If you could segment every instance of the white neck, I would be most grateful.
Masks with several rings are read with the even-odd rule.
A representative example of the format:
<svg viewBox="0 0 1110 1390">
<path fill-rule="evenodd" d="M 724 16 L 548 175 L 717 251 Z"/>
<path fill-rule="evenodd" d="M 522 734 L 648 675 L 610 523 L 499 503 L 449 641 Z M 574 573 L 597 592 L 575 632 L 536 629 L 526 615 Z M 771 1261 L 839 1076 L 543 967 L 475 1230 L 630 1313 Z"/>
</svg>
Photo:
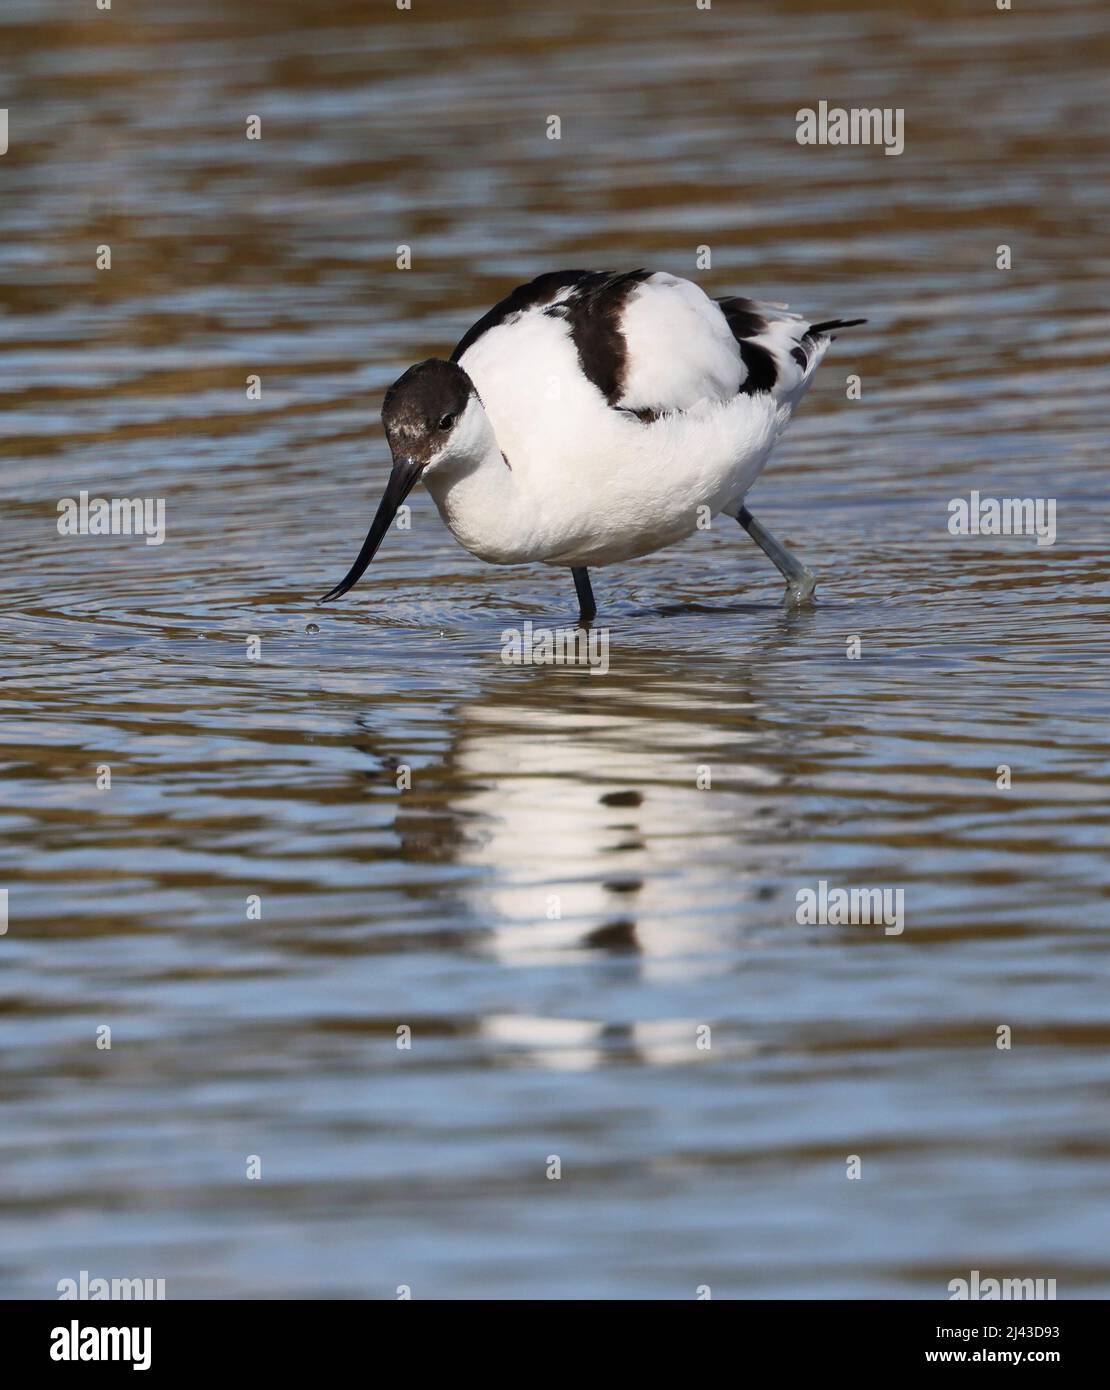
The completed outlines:
<svg viewBox="0 0 1110 1390">
<path fill-rule="evenodd" d="M 491 563 L 517 563 L 529 557 L 529 534 L 528 513 L 522 488 L 503 455 L 485 411 L 476 397 L 472 397 L 443 454 L 430 464 L 422 477 L 441 515 L 458 542 L 481 559 Z"/>
</svg>

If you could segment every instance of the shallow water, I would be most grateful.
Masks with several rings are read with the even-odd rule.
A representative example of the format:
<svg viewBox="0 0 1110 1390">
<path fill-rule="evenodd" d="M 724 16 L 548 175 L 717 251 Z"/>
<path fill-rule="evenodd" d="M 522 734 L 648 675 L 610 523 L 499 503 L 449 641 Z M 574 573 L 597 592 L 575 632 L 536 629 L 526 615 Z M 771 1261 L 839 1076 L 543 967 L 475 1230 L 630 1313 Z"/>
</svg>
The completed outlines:
<svg viewBox="0 0 1110 1390">
<path fill-rule="evenodd" d="M 1110 26 L 1094 1 L 1005 14 L 975 3 L 866 6 L 446 5 L 175 3 L 76 18 L 62 0 L 9 0 L 0 21 L 11 148 L 0 161 L 0 247 L 6 308 L 0 369 L 0 750 L 5 778 L 0 869 L 11 925 L 0 941 L 0 1294 L 47 1298 L 70 1275 L 166 1277 L 169 1297 L 364 1296 L 631 1297 L 941 1297 L 968 1271 L 1057 1278 L 1059 1297 L 1110 1296 L 1107 1231 L 1110 1071 L 1106 537 L 1108 182 L 1104 101 Z M 315 599 L 348 568 L 386 474 L 379 392 L 410 361 L 445 350 L 512 283 L 566 265 L 669 268 L 707 286 L 871 321 L 840 340 L 750 503 L 822 576 L 817 606 L 786 614 L 773 568 L 727 518 L 678 549 L 593 575 L 609 645 L 609 673 L 501 664 L 502 629 L 571 621 L 574 591 L 561 571 L 486 568 L 455 545 L 423 493 L 353 595 L 321 610 Z M 905 108 L 906 152 L 796 145 L 794 111 L 821 100 Z M 57 501 L 80 492 L 166 499 L 166 542 L 57 535 Z M 1056 499 L 1057 541 L 949 535 L 948 503 L 970 493 Z M 819 882 L 904 890 L 905 930 L 796 923 L 797 893 Z"/>
</svg>

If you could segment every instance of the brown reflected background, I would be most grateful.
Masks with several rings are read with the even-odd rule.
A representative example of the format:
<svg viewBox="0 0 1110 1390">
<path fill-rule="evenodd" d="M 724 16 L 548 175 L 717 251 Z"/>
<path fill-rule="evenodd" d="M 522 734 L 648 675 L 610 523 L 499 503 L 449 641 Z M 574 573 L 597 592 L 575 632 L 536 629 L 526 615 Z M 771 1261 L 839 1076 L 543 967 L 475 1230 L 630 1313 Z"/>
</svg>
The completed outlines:
<svg viewBox="0 0 1110 1390">
<path fill-rule="evenodd" d="M 162 1277 L 177 1297 L 492 1297 L 802 1297 L 938 1298 L 970 1271 L 1057 1279 L 1059 1297 L 1107 1296 L 1108 1004 L 1106 489 L 1109 199 L 1105 100 L 1110 24 L 1095 0 L 999 13 L 990 4 L 513 4 L 156 2 L 102 13 L 54 0 L 7 0 L 0 21 L 0 106 L 9 109 L 10 149 L 0 160 L 0 871 L 10 922 L 0 953 L 0 1295 L 50 1298 L 62 1277 Z M 503 628 L 573 619 L 573 590 L 558 571 L 487 568 L 456 547 L 424 494 L 348 601 L 316 606 L 356 552 L 388 461 L 377 418 L 382 389 L 412 360 L 444 352 L 512 284 L 562 266 L 659 268 L 826 317 L 867 315 L 868 327 L 838 341 L 752 505 L 822 576 L 816 607 L 784 615 L 777 574 L 731 522 L 675 550 L 593 575 L 611 646 L 608 675 L 502 665 Z M 167 541 L 58 536 L 57 502 L 80 492 L 166 499 Z M 904 108 L 906 151 L 798 146 L 794 112 L 818 103 Z M 819 881 L 905 890 L 906 931 L 796 925 L 796 893 Z M 948 535 L 948 503 L 970 494 L 1056 498 L 1057 542 Z"/>
</svg>

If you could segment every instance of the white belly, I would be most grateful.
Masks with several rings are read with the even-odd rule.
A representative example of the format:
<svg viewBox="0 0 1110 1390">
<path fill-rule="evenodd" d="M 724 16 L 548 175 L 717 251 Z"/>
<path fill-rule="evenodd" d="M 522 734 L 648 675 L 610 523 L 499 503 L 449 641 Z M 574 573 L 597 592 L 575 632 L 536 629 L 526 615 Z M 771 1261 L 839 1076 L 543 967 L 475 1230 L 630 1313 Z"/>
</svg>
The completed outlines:
<svg viewBox="0 0 1110 1390">
<path fill-rule="evenodd" d="M 570 466 L 559 517 L 552 517 L 546 563 L 600 566 L 634 558 L 686 539 L 724 509 L 739 501 L 761 472 L 777 436 L 775 405 L 766 397 L 737 397 L 733 402 L 665 418 L 648 425 L 620 417 L 624 446 Z"/>
</svg>

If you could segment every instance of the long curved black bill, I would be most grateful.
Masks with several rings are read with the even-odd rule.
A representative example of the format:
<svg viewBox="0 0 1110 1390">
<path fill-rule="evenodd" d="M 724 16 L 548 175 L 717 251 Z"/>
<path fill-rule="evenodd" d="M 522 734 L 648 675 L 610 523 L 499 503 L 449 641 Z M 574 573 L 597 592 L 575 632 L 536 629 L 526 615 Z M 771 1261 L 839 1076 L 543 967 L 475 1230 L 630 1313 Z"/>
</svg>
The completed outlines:
<svg viewBox="0 0 1110 1390">
<path fill-rule="evenodd" d="M 359 580 L 374 557 L 399 508 L 418 480 L 421 472 L 421 465 L 410 458 L 394 462 L 386 488 L 363 545 L 353 565 L 343 580 L 322 597 L 321 602 L 333 600 L 348 592 Z"/>
</svg>

